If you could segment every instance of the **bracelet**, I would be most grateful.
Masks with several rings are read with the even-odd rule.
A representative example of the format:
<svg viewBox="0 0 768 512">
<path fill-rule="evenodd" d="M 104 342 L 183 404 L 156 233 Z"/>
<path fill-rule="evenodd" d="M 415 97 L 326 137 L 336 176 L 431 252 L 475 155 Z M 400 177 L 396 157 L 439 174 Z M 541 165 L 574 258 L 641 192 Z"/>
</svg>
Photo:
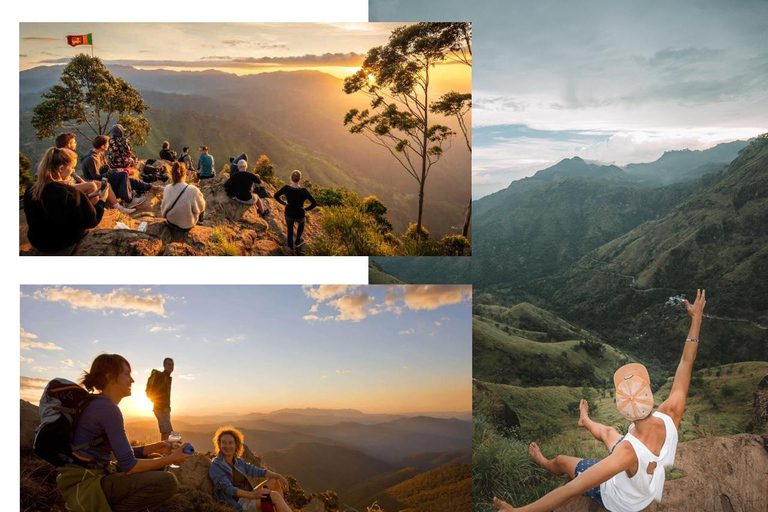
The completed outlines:
<svg viewBox="0 0 768 512">
<path fill-rule="evenodd" d="M 699 341 L 699 339 L 691 338 L 686 338 L 686 342 L 689 342 L 687 341 L 698 343 Z"/>
</svg>

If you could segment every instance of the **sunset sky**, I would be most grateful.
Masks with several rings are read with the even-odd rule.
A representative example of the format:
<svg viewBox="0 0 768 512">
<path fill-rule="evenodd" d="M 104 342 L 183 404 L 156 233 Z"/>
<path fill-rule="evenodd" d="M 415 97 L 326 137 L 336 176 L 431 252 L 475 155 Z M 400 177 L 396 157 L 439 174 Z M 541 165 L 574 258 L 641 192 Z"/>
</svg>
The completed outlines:
<svg viewBox="0 0 768 512">
<path fill-rule="evenodd" d="M 688 0 L 676 2 L 599 1 L 558 1 L 486 0 L 478 3 L 461 0 L 435 0 L 369 0 L 370 21 L 471 21 L 473 25 L 473 143 L 473 196 L 477 198 L 507 186 L 512 181 L 530 175 L 565 158 L 579 156 L 587 160 L 620 164 L 655 161 L 667 150 L 709 148 L 720 142 L 754 137 L 768 130 L 768 52 L 765 45 L 768 32 L 768 2 L 752 0 Z"/>
<path fill-rule="evenodd" d="M 214 69 L 239 75 L 284 70 L 317 70 L 342 78 L 354 73 L 360 66 L 367 51 L 371 48 L 386 43 L 392 30 L 403 23 L 159 23 L 20 23 L 19 71 L 42 65 L 63 64 L 80 52 L 91 53 L 91 46 L 69 47 L 65 36 L 93 33 L 94 53 L 108 64 L 128 65 L 143 69 L 201 70 Z M 461 80 L 469 81 L 469 71 L 460 66 L 447 66 L 462 74 Z"/>
<path fill-rule="evenodd" d="M 471 411 L 471 287 L 463 286 L 324 286 L 309 287 L 289 286 L 150 286 L 109 287 L 22 286 L 20 346 L 21 398 L 37 403 L 45 383 L 56 376 L 76 381 L 98 353 L 120 353 L 133 365 L 133 395 L 120 403 L 125 416 L 150 416 L 152 406 L 143 393 L 151 368 L 162 368 L 163 357 L 174 357 L 172 408 L 177 415 L 228 412 L 268 412 L 284 408 L 354 408 L 369 413 Z"/>
</svg>

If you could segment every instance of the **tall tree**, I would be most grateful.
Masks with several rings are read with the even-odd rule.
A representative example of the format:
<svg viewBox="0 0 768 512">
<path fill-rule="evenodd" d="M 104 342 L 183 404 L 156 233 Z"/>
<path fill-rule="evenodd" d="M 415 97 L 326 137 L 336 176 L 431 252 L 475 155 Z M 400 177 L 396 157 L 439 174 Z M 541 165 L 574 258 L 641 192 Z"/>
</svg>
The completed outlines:
<svg viewBox="0 0 768 512">
<path fill-rule="evenodd" d="M 75 131 L 91 141 L 98 135 L 105 134 L 114 123 L 122 124 L 135 145 L 142 146 L 149 131 L 149 122 L 142 116 L 148 108 L 138 91 L 126 81 L 111 74 L 100 59 L 83 54 L 79 54 L 73 58 L 63 70 L 59 83 L 41 95 L 44 100 L 34 108 L 34 113 L 31 121 L 39 139 L 53 137 L 57 128 Z"/>
<path fill-rule="evenodd" d="M 396 28 L 391 34 L 387 45 L 372 48 L 368 53 L 361 69 L 353 75 L 345 79 L 344 90 L 348 95 L 359 92 L 371 98 L 370 109 L 351 109 L 344 118 L 345 126 L 351 124 L 350 133 L 363 134 L 371 141 L 387 149 L 395 159 L 417 182 L 419 187 L 418 212 L 416 233 L 421 234 L 425 185 L 431 168 L 443 155 L 445 145 L 455 133 L 449 127 L 438 124 L 430 124 L 430 72 L 435 65 L 446 60 L 453 53 L 446 47 L 444 34 L 439 31 L 429 31 L 421 24 Z"/>
<path fill-rule="evenodd" d="M 452 23 L 422 22 L 418 25 L 422 25 L 422 30 L 436 32 L 439 36 L 445 50 L 448 54 L 448 59 L 472 67 L 472 28 L 470 22 Z M 471 112 L 472 102 L 471 93 L 460 93 L 456 91 L 450 91 L 442 96 L 431 105 L 431 111 L 449 117 L 455 117 L 463 135 L 470 154 L 472 150 L 470 132 L 466 117 Z M 470 197 L 465 213 L 465 219 L 463 224 L 462 235 L 468 238 L 471 222 L 472 198 Z"/>
</svg>

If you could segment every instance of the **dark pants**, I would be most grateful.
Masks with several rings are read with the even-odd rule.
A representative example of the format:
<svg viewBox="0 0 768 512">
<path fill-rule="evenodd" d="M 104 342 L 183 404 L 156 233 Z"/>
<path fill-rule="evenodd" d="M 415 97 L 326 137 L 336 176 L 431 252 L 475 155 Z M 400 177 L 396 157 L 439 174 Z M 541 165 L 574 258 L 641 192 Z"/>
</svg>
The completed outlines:
<svg viewBox="0 0 768 512">
<path fill-rule="evenodd" d="M 145 191 L 150 190 L 151 185 L 142 181 L 134 179 L 129 177 L 127 171 L 119 170 L 110 170 L 107 174 L 108 181 L 116 196 L 120 199 L 126 202 L 130 202 L 134 199 L 133 190 Z"/>
<path fill-rule="evenodd" d="M 163 471 L 147 471 L 130 475 L 123 473 L 116 473 L 105 476 L 101 481 L 101 486 L 113 512 L 125 512 L 144 511 L 160 504 L 171 498 L 178 488 L 178 482 L 174 474 Z"/>
<path fill-rule="evenodd" d="M 287 237 L 288 247 L 292 249 L 294 248 L 293 229 L 294 223 L 297 223 L 296 240 L 300 239 L 304 229 L 305 225 L 305 218 L 299 219 L 294 219 L 290 217 L 286 216 L 285 218 L 287 227 Z"/>
</svg>

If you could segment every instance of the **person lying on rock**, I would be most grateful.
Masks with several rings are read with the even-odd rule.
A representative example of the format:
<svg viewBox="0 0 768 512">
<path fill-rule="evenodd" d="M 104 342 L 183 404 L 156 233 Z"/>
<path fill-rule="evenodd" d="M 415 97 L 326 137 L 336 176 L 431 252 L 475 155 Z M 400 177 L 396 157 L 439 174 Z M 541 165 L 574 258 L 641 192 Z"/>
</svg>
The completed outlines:
<svg viewBox="0 0 768 512">
<path fill-rule="evenodd" d="M 171 162 L 175 162 L 177 159 L 177 153 L 170 149 L 170 141 L 163 141 L 161 149 L 159 153 L 160 159 L 165 160 Z"/>
<path fill-rule="evenodd" d="M 209 467 L 209 474 L 214 486 L 214 498 L 221 503 L 227 504 L 239 511 L 254 512 L 292 512 L 284 498 L 284 494 L 288 487 L 288 483 L 282 475 L 246 462 L 242 457 L 244 449 L 244 437 L 241 431 L 231 426 L 218 428 L 213 439 L 217 455 Z M 266 479 L 253 488 L 250 482 L 248 476 Z"/>
<path fill-rule="evenodd" d="M 198 179 L 207 179 L 215 177 L 215 163 L 208 146 L 200 146 L 198 150 L 200 154 L 197 164 L 198 174 Z"/>
<path fill-rule="evenodd" d="M 89 403 L 81 413 L 74 430 L 72 443 L 76 446 L 101 438 L 102 442 L 77 453 L 85 459 L 90 459 L 98 466 L 107 469 L 94 471 L 100 478 L 100 486 L 112 512 L 130 512 L 150 509 L 171 498 L 178 488 L 178 482 L 173 474 L 162 470 L 170 464 L 181 464 L 192 456 L 183 452 L 184 445 L 172 449 L 170 443 L 164 441 L 141 447 L 132 447 L 126 435 L 122 414 L 118 406 L 122 399 L 131 395 L 131 387 L 134 380 L 131 375 L 131 366 L 125 358 L 117 354 L 101 354 L 94 359 L 89 371 L 85 372 L 80 383 L 89 391 L 101 391 Z M 56 480 L 65 499 L 79 492 L 77 484 L 62 490 L 61 477 Z M 83 478 L 91 478 L 94 474 L 84 473 Z M 117 465 L 111 464 L 112 454 L 117 461 Z"/>
<path fill-rule="evenodd" d="M 260 179 L 256 174 L 248 172 L 247 168 L 248 164 L 246 159 L 240 159 L 237 163 L 238 172 L 231 173 L 229 178 L 224 186 L 225 191 L 229 197 L 243 204 L 250 205 L 256 204 L 258 213 L 263 216 L 269 215 L 269 207 L 265 199 L 263 200 L 267 195 Z M 255 190 L 259 197 L 254 197 L 253 192 Z"/>
<path fill-rule="evenodd" d="M 632 421 L 625 436 L 620 435 L 615 428 L 595 422 L 589 417 L 587 400 L 581 400 L 578 425 L 585 428 L 610 451 L 605 459 L 590 460 L 564 455 L 549 459 L 544 456 L 536 443 L 531 443 L 529 451 L 535 462 L 554 475 L 567 474 L 572 480 L 565 485 L 554 490 L 535 502 L 521 508 L 515 508 L 494 496 L 494 504 L 502 511 L 544 512 L 558 508 L 582 494 L 590 497 L 611 512 L 640 512 L 654 501 L 661 502 L 665 479 L 665 468 L 673 465 L 678 441 L 678 430 L 685 408 L 687 395 L 699 341 L 699 336 L 706 299 L 705 290 L 698 290 L 693 306 L 686 299 L 685 306 L 691 318 L 691 326 L 685 343 L 681 360 L 675 374 L 669 397 L 653 413 L 654 401 L 647 369 L 642 364 L 632 363 L 619 368 L 614 376 L 617 409 L 624 417 Z"/>
<path fill-rule="evenodd" d="M 168 225 L 171 229 L 182 231 L 188 231 L 203 219 L 206 204 L 203 194 L 196 186 L 186 183 L 187 169 L 185 163 L 175 162 L 171 170 L 171 179 L 172 183 L 164 188 L 163 200 L 161 207 L 161 217 L 165 218 Z"/>
<path fill-rule="evenodd" d="M 81 177 L 74 171 L 70 176 L 68 183 L 76 189 L 85 193 L 94 206 L 98 201 L 101 194 L 101 186 L 100 179 L 93 181 L 87 180 Z M 56 148 L 61 149 L 66 148 L 75 151 L 77 146 L 75 133 L 66 132 L 56 136 Z M 105 202 L 108 207 L 117 209 L 122 213 L 128 214 L 133 213 L 135 209 L 125 207 L 119 203 L 116 196 L 108 182 L 105 186 L 107 190 L 107 198 Z M 91 154 L 89 154 L 83 161 L 83 167 L 85 165 Z"/>
<path fill-rule="evenodd" d="M 24 210 L 28 226 L 28 238 L 32 246 L 41 251 L 48 252 L 57 252 L 73 246 L 85 235 L 88 229 L 96 227 L 102 219 L 108 194 L 107 189 L 101 189 L 95 204 L 91 202 L 84 192 L 69 184 L 71 176 L 77 164 L 77 154 L 69 149 L 50 148 L 43 157 L 38 167 L 36 181 L 27 187 L 24 194 Z"/>
<path fill-rule="evenodd" d="M 297 248 L 304 244 L 304 240 L 301 236 L 303 232 L 305 224 L 306 211 L 310 211 L 317 206 L 317 202 L 306 188 L 300 186 L 301 174 L 300 170 L 294 170 L 291 174 L 291 183 L 284 186 L 274 194 L 274 198 L 281 204 L 285 206 L 285 217 L 287 229 L 287 240 L 288 246 L 292 251 L 294 248 L 294 224 L 297 224 L 295 244 Z M 309 207 L 304 207 L 306 201 L 310 202 Z M 284 196 L 286 200 L 281 199 Z"/>
</svg>

